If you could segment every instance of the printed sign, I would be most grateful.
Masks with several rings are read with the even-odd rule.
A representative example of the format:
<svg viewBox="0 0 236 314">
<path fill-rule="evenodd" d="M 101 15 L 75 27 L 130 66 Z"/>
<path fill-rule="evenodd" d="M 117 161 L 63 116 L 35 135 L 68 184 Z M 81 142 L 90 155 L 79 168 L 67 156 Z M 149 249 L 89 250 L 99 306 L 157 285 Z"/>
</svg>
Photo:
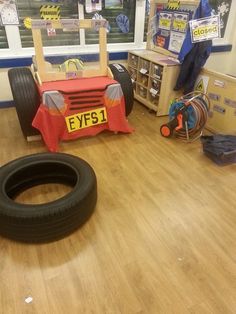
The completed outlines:
<svg viewBox="0 0 236 314">
<path fill-rule="evenodd" d="M 225 104 L 231 107 L 236 108 L 236 101 L 228 98 L 225 98 L 224 101 Z"/>
<path fill-rule="evenodd" d="M 148 70 L 144 68 L 141 68 L 140 71 L 140 73 L 145 74 L 149 71 Z"/>
<path fill-rule="evenodd" d="M 77 19 L 61 19 L 60 22 L 63 29 L 75 30 L 76 29 L 77 31 L 80 25 L 79 20 Z"/>
<path fill-rule="evenodd" d="M 102 9 L 102 1 L 100 0 L 85 0 L 85 8 L 87 13 L 95 12 L 103 10 Z"/>
<path fill-rule="evenodd" d="M 158 91 L 153 88 L 152 89 L 151 87 L 150 92 L 153 96 L 156 96 L 158 93 Z"/>
<path fill-rule="evenodd" d="M 47 20 L 59 20 L 60 18 L 60 6 L 56 5 L 42 5 L 40 8 L 40 15 L 42 19 Z"/>
<path fill-rule="evenodd" d="M 32 20 L 32 29 L 43 29 L 52 28 L 52 25 L 51 21 L 47 20 Z"/>
<path fill-rule="evenodd" d="M 102 20 L 97 19 L 93 19 L 91 22 L 92 28 L 96 29 L 94 30 L 98 30 L 98 29 L 103 27 L 106 28 L 108 27 L 108 21 L 104 19 Z"/>
<path fill-rule="evenodd" d="M 213 110 L 219 113 L 224 114 L 225 114 L 226 110 L 226 109 L 219 105 L 215 104 L 213 107 Z"/>
<path fill-rule="evenodd" d="M 196 81 L 195 85 L 194 90 L 197 91 L 204 93 L 207 93 L 208 84 L 209 82 L 209 78 L 208 76 L 200 75 L 199 75 Z"/>
<path fill-rule="evenodd" d="M 47 34 L 49 37 L 54 36 L 56 36 L 56 30 L 53 28 L 47 28 Z"/>
<path fill-rule="evenodd" d="M 180 1 L 178 0 L 168 0 L 168 3 L 167 8 L 173 10 L 178 10 L 180 7 Z"/>
<path fill-rule="evenodd" d="M 204 86 L 203 79 L 200 79 L 197 85 L 196 86 L 195 90 L 200 92 L 204 92 Z"/>
<path fill-rule="evenodd" d="M 210 93 L 209 92 L 208 97 L 213 100 L 220 101 L 221 97 L 220 95 L 214 93 Z"/>
<path fill-rule="evenodd" d="M 188 14 L 180 12 L 173 14 L 173 22 L 172 29 L 173 31 L 177 31 L 185 33 L 187 29 L 189 16 Z"/>
<path fill-rule="evenodd" d="M 80 113 L 66 117 L 65 117 L 67 128 L 69 133 L 80 130 L 81 129 L 90 127 L 95 125 L 102 124 L 107 122 L 107 114 L 106 109 L 107 108 L 104 107 L 97 109 Z"/>
<path fill-rule="evenodd" d="M 78 77 L 77 72 L 66 72 L 66 78 L 69 79 L 74 79 Z"/>
<path fill-rule="evenodd" d="M 220 20 L 218 15 L 217 15 L 206 18 L 203 18 L 189 21 L 190 27 L 191 38 L 193 43 L 195 42 L 199 42 L 209 40 L 220 37 Z"/>
<path fill-rule="evenodd" d="M 159 28 L 162 29 L 170 30 L 171 29 L 172 17 L 172 13 L 166 12 L 160 12 L 159 24 Z"/>
<path fill-rule="evenodd" d="M 172 32 L 171 32 L 169 45 L 168 49 L 171 51 L 178 53 L 180 52 L 183 42 L 185 38 L 185 34 L 184 33 Z"/>
<path fill-rule="evenodd" d="M 218 80 L 214 80 L 214 85 L 219 87 L 224 88 L 225 84 L 225 82 L 223 81 Z"/>
<path fill-rule="evenodd" d="M 160 47 L 164 48 L 166 43 L 166 41 L 165 37 L 159 36 L 157 36 L 157 42 L 156 43 L 158 47 Z"/>
</svg>

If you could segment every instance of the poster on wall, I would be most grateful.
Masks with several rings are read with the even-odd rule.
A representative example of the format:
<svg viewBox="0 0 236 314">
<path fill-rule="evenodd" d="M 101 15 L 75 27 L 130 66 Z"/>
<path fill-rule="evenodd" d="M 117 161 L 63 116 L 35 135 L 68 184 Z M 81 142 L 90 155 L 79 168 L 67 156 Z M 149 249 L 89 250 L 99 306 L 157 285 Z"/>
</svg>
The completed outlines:
<svg viewBox="0 0 236 314">
<path fill-rule="evenodd" d="M 170 35 L 170 38 L 168 50 L 172 51 L 173 52 L 179 53 L 181 49 L 183 42 L 185 38 L 185 33 L 181 33 L 172 31 Z"/>
<path fill-rule="evenodd" d="M 86 0 L 85 5 L 85 9 L 87 13 L 90 13 L 100 11 L 102 10 L 102 0 Z"/>
<path fill-rule="evenodd" d="M 164 1 L 156 4 L 155 13 L 156 28 L 152 26 L 152 37 L 153 41 L 154 47 L 160 47 L 173 53 L 177 55 L 181 49 L 186 36 L 186 34 L 189 28 L 189 21 L 191 20 L 196 9 L 196 5 L 189 2 L 184 3 L 180 1 L 174 0 L 169 1 L 164 3 Z M 155 34 L 153 34 L 155 30 Z"/>
<path fill-rule="evenodd" d="M 180 1 L 178 0 L 168 0 L 168 3 L 167 8 L 170 9 L 174 10 L 178 10 L 180 6 Z"/>
<path fill-rule="evenodd" d="M 105 9 L 123 9 L 123 0 L 105 0 Z"/>
<path fill-rule="evenodd" d="M 190 4 L 181 3 L 181 1 L 168 1 L 168 3 L 156 6 L 156 24 L 157 22 L 156 32 L 153 36 L 153 42 L 154 46 L 163 48 L 177 55 L 180 51 L 183 43 L 185 39 L 186 33 L 189 27 L 189 21 L 192 17 L 194 12 L 194 6 Z M 154 31 L 156 29 L 153 27 Z"/>
<path fill-rule="evenodd" d="M 4 25 L 19 25 L 19 21 L 18 14 L 16 6 L 15 0 L 0 0 L 0 16 L 1 24 Z"/>
<path fill-rule="evenodd" d="M 50 20 L 59 20 L 61 16 L 61 7 L 58 5 L 41 5 L 40 10 L 40 15 L 41 19 Z"/>
<path fill-rule="evenodd" d="M 162 29 L 169 30 L 171 29 L 172 19 L 172 13 L 168 12 L 160 12 L 159 21 L 159 28 Z"/>
<path fill-rule="evenodd" d="M 178 32 L 185 33 L 187 31 L 189 16 L 187 13 L 179 12 L 173 14 L 173 21 L 172 30 Z"/>
<path fill-rule="evenodd" d="M 174 53 L 179 53 L 181 49 L 187 30 L 189 17 L 189 13 L 185 12 L 175 12 L 161 11 L 158 16 L 158 25 L 155 36 L 154 35 L 155 41 L 155 45 L 162 48 L 166 49 Z"/>
</svg>

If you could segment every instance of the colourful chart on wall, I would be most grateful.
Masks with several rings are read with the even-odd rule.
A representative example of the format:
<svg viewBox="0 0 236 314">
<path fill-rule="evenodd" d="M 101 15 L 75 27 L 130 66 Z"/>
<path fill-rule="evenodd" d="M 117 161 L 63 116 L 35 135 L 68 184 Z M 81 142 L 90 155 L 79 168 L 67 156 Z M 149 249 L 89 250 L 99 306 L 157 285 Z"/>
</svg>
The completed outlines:
<svg viewBox="0 0 236 314">
<path fill-rule="evenodd" d="M 191 20 L 196 9 L 196 6 L 192 5 L 182 4 L 177 1 L 175 2 L 179 4 L 174 6 L 169 6 L 168 3 L 158 4 L 156 8 L 156 13 L 153 20 L 151 21 L 152 37 L 154 46 L 162 48 L 167 50 L 177 55 L 180 51 L 186 35 L 189 25 L 189 20 Z"/>
</svg>

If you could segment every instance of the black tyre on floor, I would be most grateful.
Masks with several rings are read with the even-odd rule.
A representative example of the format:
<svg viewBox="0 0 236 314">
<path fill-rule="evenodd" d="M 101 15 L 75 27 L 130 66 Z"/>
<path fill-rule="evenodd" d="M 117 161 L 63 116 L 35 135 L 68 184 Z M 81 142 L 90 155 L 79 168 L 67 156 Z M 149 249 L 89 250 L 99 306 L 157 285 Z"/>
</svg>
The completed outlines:
<svg viewBox="0 0 236 314">
<path fill-rule="evenodd" d="M 97 199 L 97 185 L 96 176 L 93 170 L 89 164 L 80 158 L 66 154 L 58 153 L 41 153 L 19 158 L 5 165 L 0 168 L 0 234 L 12 239 L 23 242 L 47 242 L 61 238 L 75 230 L 87 220 L 94 210 Z M 33 186 L 47 183 L 62 183 L 73 187 L 72 191 L 66 195 L 52 202 L 41 204 L 25 204 L 14 202 L 15 197 L 21 192 L 28 189 Z"/>
<path fill-rule="evenodd" d="M 8 75 L 12 93 L 18 117 L 22 131 L 25 137 L 31 136 L 39 134 L 39 131 L 32 126 L 32 122 L 34 118 L 40 103 L 40 97 L 38 89 L 30 69 L 26 68 L 13 68 L 8 71 Z"/>
<path fill-rule="evenodd" d="M 131 78 L 129 73 L 123 65 L 119 64 L 111 64 L 109 66 L 111 70 L 115 80 L 119 82 L 120 84 L 124 95 L 126 112 L 126 116 L 128 116 L 131 112 L 133 108 L 134 97 L 133 86 Z"/>
</svg>

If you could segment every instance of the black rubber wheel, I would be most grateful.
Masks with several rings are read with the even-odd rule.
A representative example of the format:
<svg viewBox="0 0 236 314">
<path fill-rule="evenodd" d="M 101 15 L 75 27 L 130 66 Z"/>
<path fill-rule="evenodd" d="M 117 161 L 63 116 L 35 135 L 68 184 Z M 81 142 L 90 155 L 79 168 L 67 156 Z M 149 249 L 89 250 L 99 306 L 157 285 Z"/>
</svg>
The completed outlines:
<svg viewBox="0 0 236 314">
<path fill-rule="evenodd" d="M 90 216 L 94 210 L 97 199 L 97 185 L 96 176 L 93 170 L 89 164 L 80 158 L 66 154 L 58 153 L 41 153 L 19 158 L 5 165 L 0 168 L 0 234 L 6 237 L 23 242 L 47 242 L 59 239 L 72 232 L 85 222 Z M 73 187 L 72 191 L 66 195 L 52 202 L 41 204 L 24 204 L 15 202 L 14 199 L 19 193 L 33 186 L 47 183 L 62 183 Z"/>
<path fill-rule="evenodd" d="M 120 84 L 124 95 L 125 103 L 126 116 L 127 116 L 131 113 L 133 108 L 134 98 L 133 86 L 131 78 L 129 73 L 123 65 L 119 64 L 113 64 L 109 65 L 110 68 L 115 80 L 119 82 Z"/>
<path fill-rule="evenodd" d="M 22 131 L 25 137 L 36 135 L 40 134 L 39 131 L 32 126 L 32 122 L 35 116 L 37 111 L 40 104 L 40 97 L 38 89 L 30 69 L 26 68 L 13 68 L 8 71 L 8 75 L 12 93 L 18 117 Z"/>
</svg>

